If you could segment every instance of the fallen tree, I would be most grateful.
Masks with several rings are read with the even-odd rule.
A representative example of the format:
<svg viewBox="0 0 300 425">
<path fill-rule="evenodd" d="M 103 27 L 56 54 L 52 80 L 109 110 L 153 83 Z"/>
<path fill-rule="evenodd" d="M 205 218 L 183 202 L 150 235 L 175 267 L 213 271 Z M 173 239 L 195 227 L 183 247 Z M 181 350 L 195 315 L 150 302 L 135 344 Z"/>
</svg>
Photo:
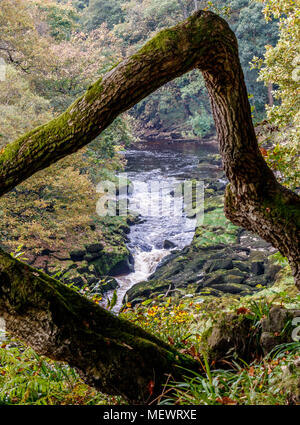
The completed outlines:
<svg viewBox="0 0 300 425">
<path fill-rule="evenodd" d="M 36 352 L 47 356 L 52 359 L 64 361 L 77 368 L 86 382 L 106 393 L 122 395 L 132 403 L 146 403 L 156 398 L 170 375 L 178 378 L 187 373 L 186 369 L 197 371 L 200 365 L 194 360 L 179 353 L 172 347 L 133 324 L 116 316 L 80 295 L 76 292 L 45 274 L 20 262 L 0 250 L 0 311 L 6 322 L 7 330 L 34 348 Z"/>
<path fill-rule="evenodd" d="M 300 289 L 300 246 L 299 241 L 300 199 L 296 194 L 279 184 L 260 153 L 255 134 L 242 70 L 239 62 L 237 41 L 234 34 L 223 19 L 208 11 L 199 11 L 185 21 L 172 28 L 162 31 L 133 56 L 120 63 L 92 86 L 61 115 L 52 121 L 30 132 L 7 146 L 0 156 L 0 195 L 4 194 L 33 174 L 81 148 L 95 138 L 120 114 L 167 82 L 195 68 L 202 71 L 211 101 L 222 156 L 226 174 L 230 182 L 226 190 L 225 211 L 228 218 L 234 223 L 253 231 L 269 242 L 288 258 L 294 274 L 296 286 Z M 132 325 L 116 317 L 81 297 L 58 282 L 20 262 L 0 251 L 0 315 L 6 319 L 7 329 L 33 347 L 39 353 L 54 359 L 66 361 L 80 369 L 87 382 L 101 390 L 113 394 L 122 394 L 132 402 L 145 402 L 158 394 L 165 379 L 165 373 L 171 373 L 178 377 L 182 373 L 177 366 L 196 369 L 197 363 L 175 352 L 171 347 Z"/>
</svg>

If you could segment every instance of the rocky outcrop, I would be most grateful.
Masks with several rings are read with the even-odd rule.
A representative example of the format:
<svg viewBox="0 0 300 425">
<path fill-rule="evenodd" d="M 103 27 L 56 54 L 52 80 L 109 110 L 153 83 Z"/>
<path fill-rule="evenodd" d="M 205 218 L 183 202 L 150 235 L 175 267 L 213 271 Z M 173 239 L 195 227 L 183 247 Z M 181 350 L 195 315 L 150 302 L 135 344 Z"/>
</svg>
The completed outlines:
<svg viewBox="0 0 300 425">
<path fill-rule="evenodd" d="M 296 328 L 293 325 L 293 319 L 299 319 L 298 326 L 300 325 L 300 309 L 287 309 L 275 306 L 271 309 L 268 316 L 264 319 L 263 319 L 261 324 L 262 328 L 261 327 L 262 332 L 260 341 L 264 354 L 267 354 L 277 346 L 284 343 L 288 343 L 293 341 L 293 330 Z M 300 332 L 296 332 L 298 337 L 299 334 L 300 336 Z"/>
<path fill-rule="evenodd" d="M 272 352 L 274 348 L 294 341 L 293 334 L 295 330 L 293 323 L 294 318 L 300 318 L 300 310 L 283 308 L 279 306 L 273 306 L 269 311 L 266 317 L 258 317 L 248 309 L 244 308 L 240 308 L 236 313 L 225 313 L 220 315 L 216 322 L 203 336 L 203 345 L 209 354 L 210 358 L 214 360 L 217 364 L 237 358 L 250 362 L 259 355 L 266 355 Z"/>
<path fill-rule="evenodd" d="M 157 268 L 156 272 L 150 276 L 149 280 L 135 285 L 127 292 L 128 301 L 134 304 L 150 297 L 154 297 L 167 291 L 172 296 L 178 295 L 183 296 L 187 294 L 198 294 L 204 296 L 210 295 L 219 296 L 225 293 L 236 294 L 240 296 L 250 295 L 272 284 L 280 267 L 272 263 L 265 254 L 239 245 L 226 246 L 222 244 L 201 248 L 192 246 L 180 251 L 176 251 L 163 260 Z"/>
<path fill-rule="evenodd" d="M 233 225 L 225 218 L 223 210 L 223 193 L 225 185 L 224 180 L 206 179 L 206 189 L 204 211 L 204 220 L 196 229 L 192 244 L 182 250 L 176 250 L 176 247 L 168 246 L 173 251 L 159 263 L 155 272 L 149 277 L 148 281 L 141 282 L 133 286 L 127 293 L 127 298 L 133 305 L 145 300 L 150 297 L 154 297 L 167 292 L 171 296 L 181 298 L 187 295 L 196 294 L 202 296 L 221 296 L 225 294 L 233 294 L 239 296 L 250 295 L 273 284 L 280 267 L 274 264 L 270 257 L 276 250 L 269 244 L 250 232 Z M 215 160 L 214 166 L 220 164 L 218 156 L 209 158 L 209 164 Z M 207 158 L 200 162 L 199 167 L 205 167 Z"/>
<path fill-rule="evenodd" d="M 73 284 L 78 287 L 88 286 L 94 292 L 104 293 L 117 288 L 118 284 L 114 277 L 120 274 L 126 274 L 134 270 L 133 258 L 126 246 L 127 235 L 130 230 L 130 225 L 134 224 L 137 219 L 130 215 L 127 219 L 113 218 L 99 231 L 95 230 L 94 235 L 94 239 L 87 241 L 83 239 L 79 246 L 67 249 L 63 247 L 60 251 L 44 250 L 29 258 L 29 264 L 42 270 L 51 276 L 59 277 L 60 280 L 67 284 Z M 102 240 L 98 240 L 99 234 L 102 235 Z"/>
</svg>

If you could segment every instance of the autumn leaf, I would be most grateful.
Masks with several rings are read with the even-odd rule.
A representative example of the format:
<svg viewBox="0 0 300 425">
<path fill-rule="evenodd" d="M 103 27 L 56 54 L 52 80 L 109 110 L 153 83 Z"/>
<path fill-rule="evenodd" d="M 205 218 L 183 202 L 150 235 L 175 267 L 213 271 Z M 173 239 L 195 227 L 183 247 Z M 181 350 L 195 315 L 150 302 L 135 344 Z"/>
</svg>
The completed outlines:
<svg viewBox="0 0 300 425">
<path fill-rule="evenodd" d="M 171 345 L 174 345 L 175 342 L 173 338 L 169 336 L 168 335 L 168 340 Z"/>
<path fill-rule="evenodd" d="M 237 314 L 247 314 L 251 312 L 250 310 L 245 307 L 242 307 L 237 310 Z"/>
<path fill-rule="evenodd" d="M 267 157 L 268 155 L 268 151 L 264 148 L 260 148 L 260 150 L 263 156 Z"/>
<path fill-rule="evenodd" d="M 237 402 L 233 400 L 226 396 L 224 396 L 224 397 L 216 399 L 217 402 L 222 404 L 225 405 L 237 405 Z"/>
<path fill-rule="evenodd" d="M 154 381 L 151 380 L 148 385 L 148 389 L 151 396 L 153 395 L 153 390 L 155 385 Z"/>
<path fill-rule="evenodd" d="M 255 370 L 253 366 L 252 365 L 249 369 L 249 373 L 248 371 L 249 376 L 254 376 L 255 374 Z"/>
</svg>

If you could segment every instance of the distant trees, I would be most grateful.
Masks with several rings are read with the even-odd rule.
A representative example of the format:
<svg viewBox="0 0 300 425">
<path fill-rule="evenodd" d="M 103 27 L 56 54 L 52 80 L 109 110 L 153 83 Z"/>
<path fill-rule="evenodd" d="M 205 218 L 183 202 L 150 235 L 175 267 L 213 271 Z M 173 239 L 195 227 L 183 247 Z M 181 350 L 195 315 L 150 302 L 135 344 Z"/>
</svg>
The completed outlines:
<svg viewBox="0 0 300 425">
<path fill-rule="evenodd" d="M 126 54 L 131 54 L 158 30 L 175 24 L 191 14 L 198 8 L 209 8 L 226 17 L 232 27 L 236 32 L 240 46 L 241 62 L 245 75 L 248 90 L 253 108 L 253 115 L 257 121 L 264 117 L 265 104 L 269 102 L 268 98 L 269 90 L 261 83 L 257 81 L 258 71 L 250 68 L 250 62 L 255 54 L 262 59 L 266 42 L 273 45 L 276 41 L 278 31 L 276 23 L 266 23 L 262 11 L 263 5 L 247 0 L 231 0 L 224 5 L 223 1 L 217 0 L 211 1 L 177 0 L 127 0 L 122 2 L 123 17 L 119 24 L 114 26 L 113 31 L 121 40 Z M 199 90 L 203 83 L 199 75 L 192 73 L 168 84 L 133 109 L 133 115 L 142 122 L 142 127 L 164 130 L 175 129 L 184 133 L 193 133 L 200 137 L 213 131 L 213 124 L 206 89 Z M 90 7 L 85 11 L 84 16 L 88 15 L 90 20 L 96 10 Z M 95 21 L 104 14 L 99 13 L 95 17 Z M 188 100 L 189 113 L 185 106 Z M 176 92 L 176 103 L 172 100 Z"/>
<path fill-rule="evenodd" d="M 122 9 L 122 4 L 125 0 L 113 0 L 115 1 L 107 0 L 90 0 L 85 11 L 84 19 L 84 23 L 86 27 L 89 31 L 93 30 L 97 28 L 104 23 L 106 23 L 110 29 L 116 24 L 118 24 L 124 20 L 124 12 Z"/>
<path fill-rule="evenodd" d="M 77 24 L 79 16 L 76 10 L 63 2 L 20 0 L 3 0 L 0 4 L 0 57 L 4 57 L 6 64 L 6 80 L 0 82 L 0 153 L 8 143 L 34 128 L 54 118 L 62 111 L 69 106 L 76 97 L 84 92 L 94 79 L 98 78 L 122 57 L 119 39 L 110 32 L 105 24 L 88 33 L 80 30 Z M 103 167 L 122 166 L 120 156 L 115 153 L 115 144 L 128 142 L 130 128 L 127 116 L 122 116 L 109 129 L 100 136 L 101 144 L 96 140 L 83 157 L 83 152 L 59 162 L 45 172 L 41 172 L 1 199 L 0 244 L 13 252 L 18 246 L 23 245 L 26 258 L 31 259 L 36 253 L 48 248 L 59 250 L 61 243 L 66 237 L 80 239 L 79 229 L 92 237 L 90 224 L 94 222 L 96 198 L 94 187 L 90 177 L 92 173 L 96 173 L 94 165 L 97 159 L 98 173 Z M 71 190 L 70 179 L 74 186 Z"/>
</svg>

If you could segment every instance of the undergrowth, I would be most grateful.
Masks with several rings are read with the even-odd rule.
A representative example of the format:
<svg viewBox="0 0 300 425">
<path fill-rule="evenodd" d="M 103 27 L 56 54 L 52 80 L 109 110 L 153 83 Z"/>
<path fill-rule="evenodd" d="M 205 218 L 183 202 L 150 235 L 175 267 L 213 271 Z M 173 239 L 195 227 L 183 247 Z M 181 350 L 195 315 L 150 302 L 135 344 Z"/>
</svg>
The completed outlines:
<svg viewBox="0 0 300 425">
<path fill-rule="evenodd" d="M 213 361 L 209 362 L 203 349 L 204 339 L 202 335 L 217 322 L 225 312 L 238 312 L 251 318 L 254 327 L 259 328 L 262 320 L 267 317 L 272 306 L 277 305 L 293 308 L 300 308 L 300 298 L 287 272 L 283 272 L 281 277 L 274 287 L 266 289 L 252 296 L 240 298 L 228 295 L 220 298 L 195 296 L 194 298 L 185 298 L 175 304 L 170 297 L 159 296 L 134 307 L 127 303 L 120 315 L 166 341 L 182 353 L 189 355 L 198 360 L 202 366 L 202 373 L 182 382 L 169 382 L 159 400 L 159 404 L 192 404 L 196 405 L 227 404 L 293 404 L 290 394 L 285 385 L 288 380 L 285 376 L 289 371 L 289 376 L 299 380 L 299 373 L 300 355 L 300 342 L 279 346 L 265 358 L 257 358 L 249 365 L 242 359 L 236 359 L 227 364 L 227 370 L 216 369 Z M 83 382 L 76 370 L 63 363 L 55 362 L 37 354 L 30 348 L 6 335 L 0 346 L 0 404 L 88 405 L 111 404 L 124 404 L 122 397 L 110 397 L 96 391 Z M 98 298 L 83 289 L 84 295 L 97 303 Z"/>
</svg>

